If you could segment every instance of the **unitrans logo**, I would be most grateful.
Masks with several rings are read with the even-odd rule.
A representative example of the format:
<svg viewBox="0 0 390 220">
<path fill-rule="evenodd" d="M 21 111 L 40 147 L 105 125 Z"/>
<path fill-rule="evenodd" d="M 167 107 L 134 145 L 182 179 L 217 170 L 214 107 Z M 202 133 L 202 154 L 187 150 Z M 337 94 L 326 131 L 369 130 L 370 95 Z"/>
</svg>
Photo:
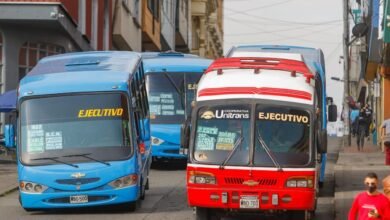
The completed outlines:
<svg viewBox="0 0 390 220">
<path fill-rule="evenodd" d="M 201 116 L 201 118 L 206 119 L 210 119 L 215 118 L 215 116 L 213 112 L 211 111 L 205 111 Z"/>
</svg>

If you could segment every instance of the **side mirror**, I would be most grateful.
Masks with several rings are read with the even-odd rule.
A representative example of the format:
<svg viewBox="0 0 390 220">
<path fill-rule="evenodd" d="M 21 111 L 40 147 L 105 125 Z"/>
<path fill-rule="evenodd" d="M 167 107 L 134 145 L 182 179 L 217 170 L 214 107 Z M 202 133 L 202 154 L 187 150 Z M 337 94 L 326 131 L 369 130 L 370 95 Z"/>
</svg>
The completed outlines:
<svg viewBox="0 0 390 220">
<path fill-rule="evenodd" d="M 13 148 L 16 147 L 15 142 L 15 134 L 14 125 L 10 124 L 6 124 L 4 128 L 4 137 L 5 147 L 9 148 Z"/>
<path fill-rule="evenodd" d="M 180 144 L 181 148 L 188 149 L 189 147 L 189 141 L 190 131 L 190 127 L 188 123 L 184 123 L 183 125 L 182 123 L 181 129 L 181 133 Z"/>
<path fill-rule="evenodd" d="M 337 121 L 337 106 L 334 104 L 332 104 L 328 106 L 328 120 L 329 122 L 333 122 Z"/>
</svg>

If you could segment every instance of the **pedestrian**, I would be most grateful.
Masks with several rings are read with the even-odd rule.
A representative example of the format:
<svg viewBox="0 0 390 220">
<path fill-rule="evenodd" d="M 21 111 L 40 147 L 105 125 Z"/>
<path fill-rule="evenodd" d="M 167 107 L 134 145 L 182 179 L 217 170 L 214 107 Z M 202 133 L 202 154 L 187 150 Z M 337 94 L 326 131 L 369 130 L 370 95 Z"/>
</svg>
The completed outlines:
<svg viewBox="0 0 390 220">
<path fill-rule="evenodd" d="M 351 110 L 350 117 L 351 123 L 350 121 L 351 125 L 351 131 L 354 138 L 357 133 L 357 131 L 358 119 L 357 121 L 359 114 L 359 103 L 357 103 L 357 107 Z"/>
<path fill-rule="evenodd" d="M 355 198 L 353 202 L 352 206 L 349 212 L 348 220 L 356 220 L 382 219 L 380 220 L 388 219 L 388 215 L 390 212 L 390 201 L 381 193 L 377 190 L 378 182 L 378 176 L 374 173 L 368 173 L 365 178 L 364 181 L 367 190 L 358 194 Z"/>
<path fill-rule="evenodd" d="M 389 175 L 385 178 L 384 178 L 382 182 L 383 182 L 383 190 L 386 197 L 390 200 L 390 175 Z"/>
<path fill-rule="evenodd" d="M 380 133 L 382 144 L 382 151 L 384 151 L 384 147 L 390 147 L 390 118 L 384 120 L 380 128 Z"/>
<path fill-rule="evenodd" d="M 359 113 L 359 115 L 357 119 L 358 121 L 357 138 L 357 143 L 358 151 L 362 150 L 364 145 L 364 139 L 366 135 L 367 125 L 367 117 L 365 109 L 366 108 L 362 108 Z"/>
<path fill-rule="evenodd" d="M 369 133 L 370 129 L 370 126 L 372 122 L 372 109 L 371 109 L 369 104 L 367 103 L 364 107 L 365 114 L 364 114 L 366 122 L 366 131 L 365 133 L 366 137 L 369 137 L 370 131 Z"/>
</svg>

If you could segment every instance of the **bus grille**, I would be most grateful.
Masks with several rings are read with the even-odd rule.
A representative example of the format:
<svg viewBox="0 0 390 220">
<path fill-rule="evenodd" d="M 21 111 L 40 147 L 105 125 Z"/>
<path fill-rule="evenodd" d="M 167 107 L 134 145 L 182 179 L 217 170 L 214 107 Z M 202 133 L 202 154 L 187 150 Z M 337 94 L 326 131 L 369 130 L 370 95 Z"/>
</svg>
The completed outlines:
<svg viewBox="0 0 390 220">
<path fill-rule="evenodd" d="M 69 204 L 70 202 L 70 197 L 68 196 L 69 197 L 64 197 L 51 199 L 47 200 L 47 202 L 52 203 L 62 203 Z M 88 196 L 88 202 L 96 202 L 110 199 L 112 197 L 108 196 Z"/>
<path fill-rule="evenodd" d="M 258 185 L 267 186 L 272 186 L 277 184 L 277 179 L 273 179 L 261 178 L 262 179 L 257 179 Z M 225 183 L 228 184 L 234 184 L 238 185 L 243 184 L 244 180 L 245 182 L 244 178 L 230 177 L 226 177 L 225 179 Z"/>
<path fill-rule="evenodd" d="M 67 185 L 80 185 L 96 182 L 100 180 L 100 178 L 83 178 L 81 179 L 60 179 L 56 180 L 57 183 Z"/>
</svg>

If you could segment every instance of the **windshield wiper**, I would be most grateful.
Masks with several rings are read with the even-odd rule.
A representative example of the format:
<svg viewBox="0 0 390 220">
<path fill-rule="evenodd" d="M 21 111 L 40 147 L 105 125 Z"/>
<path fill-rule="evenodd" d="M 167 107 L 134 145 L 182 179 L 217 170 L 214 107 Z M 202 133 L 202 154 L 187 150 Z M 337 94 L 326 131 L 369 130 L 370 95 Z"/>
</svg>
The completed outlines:
<svg viewBox="0 0 390 220">
<path fill-rule="evenodd" d="M 93 158 L 89 156 L 91 154 L 89 153 L 85 154 L 80 154 L 66 155 L 62 157 L 83 157 L 91 160 L 94 161 L 104 164 L 108 166 L 112 165 L 111 164 L 107 162 Z"/>
<path fill-rule="evenodd" d="M 58 161 L 58 157 L 44 157 L 42 158 L 30 159 L 35 161 L 38 160 L 50 160 L 60 163 L 68 165 L 73 167 L 77 168 L 80 166 L 73 164 L 69 163 L 59 160 Z"/>
<path fill-rule="evenodd" d="M 181 105 L 184 110 L 185 110 L 184 102 L 183 97 L 184 99 L 183 95 L 183 92 L 181 92 L 177 85 L 175 83 L 173 79 L 165 72 L 163 72 L 164 76 L 168 79 L 171 84 L 175 89 L 178 94 L 179 94 L 180 98 Z"/>
<path fill-rule="evenodd" d="M 257 139 L 261 146 L 263 147 L 267 154 L 269 156 L 273 163 L 274 163 L 275 167 L 277 167 L 278 171 L 283 171 L 282 167 L 278 162 L 267 145 L 264 141 L 259 131 L 257 133 Z"/>
<path fill-rule="evenodd" d="M 236 150 L 238 149 L 238 147 L 241 143 L 244 138 L 243 137 L 241 133 L 241 136 L 237 140 L 234 145 L 232 151 L 230 151 L 230 152 L 226 158 L 221 164 L 219 168 L 221 169 L 225 168 L 224 167 L 231 158 Z"/>
</svg>

